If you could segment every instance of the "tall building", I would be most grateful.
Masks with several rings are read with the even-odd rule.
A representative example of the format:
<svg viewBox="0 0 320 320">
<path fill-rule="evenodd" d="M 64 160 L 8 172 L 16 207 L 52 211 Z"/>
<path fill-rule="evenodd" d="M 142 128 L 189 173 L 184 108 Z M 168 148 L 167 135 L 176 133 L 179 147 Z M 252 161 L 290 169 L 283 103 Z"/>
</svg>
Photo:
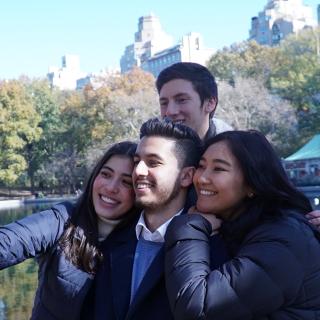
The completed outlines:
<svg viewBox="0 0 320 320">
<path fill-rule="evenodd" d="M 252 17 L 251 24 L 251 28 L 249 32 L 249 40 L 254 40 L 263 45 L 267 45 L 271 46 L 279 44 L 279 42 L 289 34 L 295 33 L 304 28 L 316 26 L 316 21 L 313 17 L 312 8 L 303 4 L 302 0 L 269 0 L 263 11 L 259 12 L 258 16 Z"/>
<path fill-rule="evenodd" d="M 202 37 L 199 33 L 192 32 L 188 34 L 183 36 L 181 42 L 178 44 L 156 53 L 142 62 L 141 68 L 151 73 L 156 77 L 157 77 L 162 70 L 167 67 L 175 63 L 180 62 L 195 62 L 204 65 L 206 64 L 210 57 L 214 52 L 212 49 L 205 48 Z"/>
<path fill-rule="evenodd" d="M 172 47 L 172 37 L 169 36 L 162 31 L 159 20 L 153 15 L 152 15 L 139 18 L 138 30 L 135 34 L 135 42 L 132 44 L 126 47 L 125 52 L 120 61 L 121 69 L 122 73 L 129 71 L 135 66 L 141 67 L 143 70 L 151 72 L 156 78 L 161 71 L 161 70 L 177 62 L 196 62 L 204 65 L 208 60 L 214 51 L 205 47 L 203 43 L 203 39 L 199 33 L 192 32 L 183 36 L 181 41 Z"/>
<path fill-rule="evenodd" d="M 82 90 L 87 86 L 89 86 L 93 88 L 93 89 L 97 89 L 105 85 L 105 80 L 111 76 L 115 77 L 119 75 L 121 71 L 117 68 L 105 68 L 107 69 L 103 69 L 98 72 L 92 73 L 87 74 L 85 77 L 77 79 L 77 85 L 76 89 L 78 90 Z"/>
<path fill-rule="evenodd" d="M 141 61 L 142 57 L 145 59 L 152 56 L 156 52 L 160 51 L 172 45 L 173 41 L 172 37 L 165 33 L 162 29 L 159 19 L 155 15 L 151 14 L 150 15 L 141 17 L 139 19 L 138 26 L 138 30 L 135 34 L 134 43 L 126 47 L 123 55 L 120 61 L 121 72 L 123 73 L 128 71 L 136 66 L 141 68 Z"/>
<path fill-rule="evenodd" d="M 47 75 L 49 81 L 52 87 L 57 87 L 63 90 L 75 90 L 77 86 L 77 80 L 86 76 L 86 73 L 81 72 L 80 67 L 80 58 L 76 55 L 67 54 L 62 57 L 62 67 L 49 67 L 49 71 Z"/>
</svg>

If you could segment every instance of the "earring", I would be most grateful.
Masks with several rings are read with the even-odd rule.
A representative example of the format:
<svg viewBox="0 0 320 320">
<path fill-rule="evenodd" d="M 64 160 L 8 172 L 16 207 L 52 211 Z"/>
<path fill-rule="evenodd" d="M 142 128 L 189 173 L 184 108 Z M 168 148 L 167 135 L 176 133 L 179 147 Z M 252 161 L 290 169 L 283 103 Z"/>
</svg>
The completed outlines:
<svg viewBox="0 0 320 320">
<path fill-rule="evenodd" d="M 254 194 L 253 192 L 249 192 L 248 196 L 249 198 L 253 198 Z"/>
</svg>

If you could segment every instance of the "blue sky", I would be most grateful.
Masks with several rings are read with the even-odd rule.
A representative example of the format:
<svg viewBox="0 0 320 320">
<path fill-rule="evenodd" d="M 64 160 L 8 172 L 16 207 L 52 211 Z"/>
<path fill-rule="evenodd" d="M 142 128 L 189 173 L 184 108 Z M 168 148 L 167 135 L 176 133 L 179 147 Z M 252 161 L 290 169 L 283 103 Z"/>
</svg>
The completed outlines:
<svg viewBox="0 0 320 320">
<path fill-rule="evenodd" d="M 133 42 L 134 34 L 137 30 L 138 18 L 151 12 L 158 16 L 164 30 L 177 41 L 185 34 L 192 31 L 199 32 L 203 35 L 205 46 L 217 49 L 247 39 L 251 18 L 264 8 L 268 0 L 200 0 L 196 1 L 176 0 L 92 0 L 88 1 L 80 0 L 13 0 L 2 1 L 0 9 L 0 79 L 7 78 L 16 78 L 23 74 L 33 77 L 44 77 L 50 65 L 61 66 L 61 56 L 67 53 L 80 55 L 81 69 L 85 72 L 96 72 L 106 67 L 119 67 L 119 60 L 124 51 L 125 46 Z M 304 0 L 304 4 L 310 5 L 313 9 L 316 18 L 316 7 L 320 0 Z"/>
</svg>

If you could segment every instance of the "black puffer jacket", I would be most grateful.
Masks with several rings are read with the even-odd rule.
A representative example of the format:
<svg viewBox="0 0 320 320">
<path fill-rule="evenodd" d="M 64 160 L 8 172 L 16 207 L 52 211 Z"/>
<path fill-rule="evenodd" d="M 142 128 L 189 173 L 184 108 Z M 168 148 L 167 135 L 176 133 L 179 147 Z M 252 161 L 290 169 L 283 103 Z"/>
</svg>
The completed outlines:
<svg viewBox="0 0 320 320">
<path fill-rule="evenodd" d="M 0 227 L 0 270 L 7 267 L 17 264 L 29 258 L 36 257 L 39 264 L 39 283 L 35 298 L 31 319 L 34 320 L 71 320 L 80 319 L 80 313 L 87 293 L 93 281 L 93 276 L 79 269 L 68 261 L 65 257 L 59 245 L 59 240 L 65 228 L 65 224 L 73 213 L 74 207 L 71 203 L 65 202 L 54 206 L 50 209 L 28 216 L 20 220 L 7 225 Z"/>
<path fill-rule="evenodd" d="M 232 259 L 215 270 L 210 270 L 209 247 L 209 236 L 211 232 L 211 225 L 202 216 L 194 214 L 176 217 L 169 226 L 166 235 L 166 283 L 170 304 L 176 320 L 199 319 L 227 320 L 240 319 L 246 320 L 253 319 L 271 319 L 275 320 L 300 319 L 320 319 L 320 245 L 314 231 L 300 215 L 294 214 L 268 221 L 252 229 L 241 243 Z"/>
</svg>

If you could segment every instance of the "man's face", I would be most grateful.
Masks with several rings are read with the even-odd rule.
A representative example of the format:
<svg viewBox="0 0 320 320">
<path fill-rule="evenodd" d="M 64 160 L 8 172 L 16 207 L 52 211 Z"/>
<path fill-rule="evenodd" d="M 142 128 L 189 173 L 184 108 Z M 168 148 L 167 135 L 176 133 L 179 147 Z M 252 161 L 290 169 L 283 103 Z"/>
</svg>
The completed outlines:
<svg viewBox="0 0 320 320">
<path fill-rule="evenodd" d="M 201 104 L 201 100 L 199 95 L 195 90 L 191 82 L 183 79 L 174 79 L 164 84 L 161 89 L 159 95 L 161 118 L 168 117 L 173 121 L 182 123 L 188 126 L 197 132 L 201 139 L 204 137 L 209 127 L 209 113 L 214 110 L 216 104 L 214 99 L 204 101 L 203 106 Z"/>
<path fill-rule="evenodd" d="M 177 159 L 174 153 L 174 141 L 167 138 L 159 137 L 145 137 L 141 139 L 136 151 L 134 159 L 133 182 L 136 195 L 136 203 L 145 209 L 159 209 L 167 205 L 173 199 L 177 196 L 180 190 L 180 170 Z"/>
</svg>

